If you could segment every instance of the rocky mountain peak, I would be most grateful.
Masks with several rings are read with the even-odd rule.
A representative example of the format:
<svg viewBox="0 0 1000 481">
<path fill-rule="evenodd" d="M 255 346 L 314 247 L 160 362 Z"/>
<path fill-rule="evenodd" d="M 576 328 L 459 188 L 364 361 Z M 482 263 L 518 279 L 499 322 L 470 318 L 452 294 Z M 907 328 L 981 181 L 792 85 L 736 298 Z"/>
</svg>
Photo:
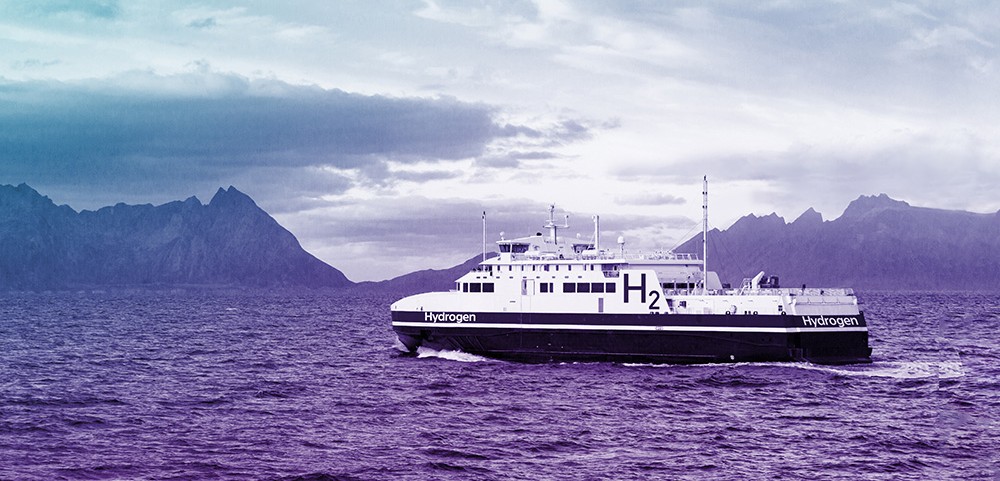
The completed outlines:
<svg viewBox="0 0 1000 481">
<path fill-rule="evenodd" d="M 58 206 L 48 197 L 42 195 L 26 184 L 22 183 L 16 187 L 11 185 L 0 185 L 0 218 L 16 212 L 29 212 L 42 217 L 74 215 L 74 211 L 67 205 Z"/>
<path fill-rule="evenodd" d="M 907 208 L 911 206 L 906 202 L 893 199 L 884 193 L 874 196 L 868 196 L 862 195 L 850 203 L 843 213 L 842 218 L 849 219 L 857 219 L 874 212 L 878 212 L 886 210 Z"/>
<path fill-rule="evenodd" d="M 339 271 L 304 251 L 293 235 L 282 227 L 248 196 L 233 187 L 219 190 L 207 207 L 194 197 L 157 206 L 118 204 L 93 211 L 76 212 L 67 206 L 56 207 L 51 201 L 24 184 L 18 187 L 0 186 L 0 245 L 6 246 L 0 254 L 0 289 L 45 289 L 78 286 L 208 285 L 241 287 L 256 286 L 344 287 L 353 284 Z"/>
<path fill-rule="evenodd" d="M 256 203 L 247 195 L 230 185 L 228 189 L 224 189 L 220 187 L 207 206 L 211 207 L 224 209 L 237 208 L 248 209 L 246 208 L 259 209 Z"/>
<path fill-rule="evenodd" d="M 823 220 L 822 215 L 811 207 L 803 212 L 792 224 L 799 226 L 804 225 L 813 225 L 822 224 Z"/>
</svg>

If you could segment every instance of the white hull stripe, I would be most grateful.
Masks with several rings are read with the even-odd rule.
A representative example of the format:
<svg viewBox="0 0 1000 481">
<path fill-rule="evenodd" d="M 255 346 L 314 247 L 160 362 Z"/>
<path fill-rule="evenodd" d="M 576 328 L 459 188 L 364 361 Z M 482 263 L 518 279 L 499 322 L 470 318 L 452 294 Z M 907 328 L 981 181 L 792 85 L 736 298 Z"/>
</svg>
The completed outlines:
<svg viewBox="0 0 1000 481">
<path fill-rule="evenodd" d="M 395 321 L 391 324 L 395 327 L 438 328 L 480 328 L 540 330 L 544 329 L 555 330 L 597 330 L 620 331 L 664 331 L 687 332 L 751 332 L 774 333 L 813 333 L 836 332 L 868 332 L 867 327 L 819 327 L 815 328 L 799 327 L 765 327 L 689 326 L 654 326 L 632 325 L 588 325 L 566 324 L 528 324 L 506 323 L 479 323 L 413 322 Z"/>
</svg>

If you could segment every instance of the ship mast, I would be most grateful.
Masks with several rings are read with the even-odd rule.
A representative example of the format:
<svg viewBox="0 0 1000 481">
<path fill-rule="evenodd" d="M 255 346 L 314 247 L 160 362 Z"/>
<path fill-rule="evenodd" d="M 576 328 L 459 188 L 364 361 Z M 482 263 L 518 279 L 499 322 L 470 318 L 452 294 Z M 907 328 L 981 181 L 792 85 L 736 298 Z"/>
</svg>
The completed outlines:
<svg viewBox="0 0 1000 481">
<path fill-rule="evenodd" d="M 707 263 L 707 242 L 708 220 L 708 189 L 707 174 L 703 179 L 703 230 L 702 234 L 703 252 L 703 277 L 702 282 L 703 286 L 702 293 L 707 295 L 707 278 L 708 274 Z"/>
<path fill-rule="evenodd" d="M 569 217 L 568 213 L 565 217 L 564 225 L 560 226 L 555 223 L 554 215 L 555 205 L 551 204 L 549 211 L 549 219 L 547 223 L 544 227 L 550 230 L 550 240 L 553 245 L 558 245 L 558 239 L 557 232 L 559 227 L 565 228 L 569 227 L 568 221 Z"/>
</svg>

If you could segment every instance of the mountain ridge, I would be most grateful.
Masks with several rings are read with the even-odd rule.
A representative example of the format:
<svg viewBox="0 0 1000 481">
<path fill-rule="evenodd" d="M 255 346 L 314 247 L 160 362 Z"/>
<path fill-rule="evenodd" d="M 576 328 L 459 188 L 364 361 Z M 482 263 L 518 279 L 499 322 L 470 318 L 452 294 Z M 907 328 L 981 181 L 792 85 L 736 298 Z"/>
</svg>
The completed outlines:
<svg viewBox="0 0 1000 481">
<path fill-rule="evenodd" d="M 790 286 L 805 284 L 892 290 L 961 289 L 1000 290 L 1000 214 L 983 214 L 964 211 L 912 206 L 908 203 L 881 194 L 876 196 L 862 196 L 851 202 L 839 218 L 829 221 L 816 221 L 822 217 L 811 208 L 790 224 L 775 214 L 760 217 L 750 214 L 736 221 L 729 229 L 712 231 L 708 236 L 709 269 L 717 271 L 723 281 L 738 285 L 742 278 L 751 277 L 761 270 L 781 276 L 783 284 Z M 700 234 L 682 243 L 677 252 L 700 252 Z"/>
<path fill-rule="evenodd" d="M 386 281 L 353 283 L 343 273 L 304 251 L 296 238 L 256 204 L 251 197 L 232 186 L 218 189 L 206 205 L 194 196 L 160 205 L 123 203 L 78 212 L 66 205 L 59 205 L 24 183 L 17 186 L 0 185 L 0 290 L 105 287 L 217 286 L 222 287 L 350 287 L 399 294 L 452 289 L 454 280 L 480 263 L 481 253 L 454 267 L 416 271 Z M 852 200 L 840 217 L 829 221 L 811 207 L 790 222 L 774 213 L 762 216 L 747 214 L 725 229 L 712 229 L 708 235 L 709 269 L 717 271 L 723 281 L 734 285 L 762 270 L 780 277 L 783 285 L 793 287 L 801 285 L 887 290 L 1000 290 L 1000 212 L 988 214 L 914 206 L 881 193 Z M 680 245 L 675 251 L 702 253 L 699 233 Z"/>
<path fill-rule="evenodd" d="M 1000 213 L 988 214 L 914 206 L 883 194 L 859 197 L 850 203 L 842 216 L 826 221 L 812 206 L 790 223 L 775 213 L 762 216 L 749 214 L 739 219 L 726 229 L 711 229 L 708 236 L 709 269 L 719 272 L 722 281 L 735 286 L 762 270 L 780 277 L 783 286 L 848 287 L 870 290 L 903 291 L 950 290 L 1000 290 Z M 459 265 L 444 269 L 419 271 L 385 281 L 358 284 L 402 295 L 452 288 L 456 279 L 476 266 L 481 260 L 480 254 Z M 675 251 L 701 254 L 701 233 L 681 244 Z"/>
<path fill-rule="evenodd" d="M 232 186 L 219 189 L 207 205 L 193 197 L 156 206 L 149 204 L 131 205 L 120 203 L 95 210 L 76 211 L 65 205 L 59 206 L 26 184 L 0 186 L 0 289 L 35 289 L 114 286 L 200 285 L 250 287 L 343 287 L 354 285 L 341 272 L 304 251 L 295 237 L 264 211 L 248 196 Z"/>
</svg>

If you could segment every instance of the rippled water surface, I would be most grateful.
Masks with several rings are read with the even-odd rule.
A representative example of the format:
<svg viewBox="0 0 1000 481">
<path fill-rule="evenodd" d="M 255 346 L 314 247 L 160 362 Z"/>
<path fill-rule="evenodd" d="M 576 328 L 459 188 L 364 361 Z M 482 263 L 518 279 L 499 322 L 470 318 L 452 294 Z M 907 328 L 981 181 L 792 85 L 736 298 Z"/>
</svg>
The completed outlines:
<svg viewBox="0 0 1000 481">
<path fill-rule="evenodd" d="M 68 293 L 0 295 L 0 480 L 80 479 L 451 480 L 754 479 L 810 480 L 1000 479 L 1000 369 L 997 365 L 1000 294 L 862 294 L 875 352 L 873 365 L 830 367 L 801 364 L 668 365 L 572 364 L 526 365 L 488 360 L 461 353 L 422 352 L 419 357 L 403 356 L 395 348 L 388 315 L 389 296 L 357 293 Z"/>
</svg>

